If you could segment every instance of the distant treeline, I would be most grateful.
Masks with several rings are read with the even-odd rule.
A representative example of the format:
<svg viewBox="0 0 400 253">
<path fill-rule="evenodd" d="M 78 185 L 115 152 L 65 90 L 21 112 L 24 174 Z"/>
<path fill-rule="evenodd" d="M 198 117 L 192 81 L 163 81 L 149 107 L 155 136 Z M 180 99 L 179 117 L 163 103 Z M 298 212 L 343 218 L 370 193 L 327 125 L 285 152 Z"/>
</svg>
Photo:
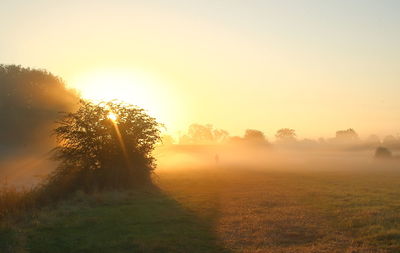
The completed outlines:
<svg viewBox="0 0 400 253">
<path fill-rule="evenodd" d="M 21 149 L 28 147 L 51 142 L 50 133 L 55 121 L 59 120 L 61 111 L 67 112 L 77 110 L 79 96 L 75 91 L 67 89 L 63 80 L 45 70 L 26 68 L 15 65 L 0 65 L 0 157 Z M 186 133 L 175 139 L 168 135 L 163 136 L 163 144 L 250 144 L 255 144 L 269 146 L 273 144 L 300 147 L 343 147 L 355 149 L 368 149 L 383 146 L 392 149 L 400 149 L 400 138 L 390 135 L 380 139 L 377 135 L 372 135 L 366 139 L 361 139 L 354 129 L 339 130 L 333 138 L 313 140 L 309 139 L 300 139 L 293 128 L 281 128 L 275 135 L 275 141 L 270 141 L 262 131 L 248 128 L 242 136 L 231 136 L 226 130 L 215 128 L 211 125 L 191 124 Z"/>
<path fill-rule="evenodd" d="M 279 129 L 275 135 L 275 141 L 269 141 L 262 131 L 254 129 L 247 129 L 242 136 L 230 136 L 227 130 L 214 128 L 211 124 L 204 125 L 198 124 L 191 124 L 186 132 L 176 140 L 169 135 L 164 135 L 163 142 L 165 145 L 172 144 L 192 145 L 201 144 L 205 145 L 216 144 L 255 144 L 268 146 L 269 145 L 277 145 L 289 147 L 306 148 L 319 148 L 324 147 L 329 148 L 352 149 L 356 150 L 369 149 L 373 149 L 382 146 L 392 149 L 400 149 L 400 138 L 390 135 L 381 139 L 376 135 L 372 135 L 365 139 L 360 138 L 356 131 L 352 128 L 336 131 L 335 136 L 331 138 L 307 139 L 299 139 L 294 129 L 286 128 Z"/>
</svg>

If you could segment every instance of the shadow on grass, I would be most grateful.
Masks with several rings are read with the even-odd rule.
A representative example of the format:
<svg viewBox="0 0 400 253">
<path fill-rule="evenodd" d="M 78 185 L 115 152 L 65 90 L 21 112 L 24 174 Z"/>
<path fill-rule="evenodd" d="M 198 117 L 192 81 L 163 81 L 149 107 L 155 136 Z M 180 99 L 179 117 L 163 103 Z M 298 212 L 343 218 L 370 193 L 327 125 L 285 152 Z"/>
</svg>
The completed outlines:
<svg viewBox="0 0 400 253">
<path fill-rule="evenodd" d="M 219 245 L 212 229 L 212 219 L 200 218 L 184 208 L 176 201 L 159 190 L 153 189 L 148 191 L 134 192 L 113 192 L 90 195 L 78 194 L 70 200 L 59 203 L 56 207 L 44 209 L 22 224 L 15 227 L 14 240 L 9 240 L 10 245 L 19 245 L 10 248 L 12 253 L 18 250 L 35 253 L 58 252 L 187 252 L 228 252 Z"/>
</svg>

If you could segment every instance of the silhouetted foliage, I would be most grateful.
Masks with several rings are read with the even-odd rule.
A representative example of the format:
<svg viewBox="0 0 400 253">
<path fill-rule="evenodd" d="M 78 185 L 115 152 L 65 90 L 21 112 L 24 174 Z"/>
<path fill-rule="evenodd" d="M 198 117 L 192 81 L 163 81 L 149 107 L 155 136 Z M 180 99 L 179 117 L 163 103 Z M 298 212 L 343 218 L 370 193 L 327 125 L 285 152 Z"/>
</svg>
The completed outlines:
<svg viewBox="0 0 400 253">
<path fill-rule="evenodd" d="M 354 129 L 350 128 L 346 130 L 340 130 L 336 132 L 336 140 L 338 141 L 345 142 L 349 142 L 358 141 L 359 139 L 358 135 L 355 131 Z"/>
<path fill-rule="evenodd" d="M 97 104 L 81 101 L 81 108 L 76 113 L 67 113 L 63 119 L 59 122 L 60 126 L 54 130 L 59 146 L 55 149 L 54 158 L 60 162 L 59 166 L 50 177 L 45 189 L 56 196 L 80 189 L 87 191 L 95 190 L 128 188 L 151 183 L 151 172 L 155 166 L 155 160 L 151 153 L 160 138 L 160 124 L 153 118 L 147 115 L 144 110 L 132 105 L 110 102 Z"/>
<path fill-rule="evenodd" d="M 263 132 L 258 130 L 252 129 L 247 129 L 245 132 L 243 139 L 248 142 L 255 143 L 266 143 L 267 141 Z"/>
<path fill-rule="evenodd" d="M 220 129 L 214 129 L 214 127 L 213 126 L 209 124 L 205 125 L 197 124 L 193 124 L 189 126 L 188 133 L 180 137 L 180 143 L 183 144 L 207 144 L 220 143 L 224 142 L 228 140 L 229 134 L 227 131 Z"/>
<path fill-rule="evenodd" d="M 275 136 L 279 141 L 295 141 L 296 139 L 296 134 L 294 129 L 284 128 L 278 130 Z"/>
<path fill-rule="evenodd" d="M 59 119 L 59 111 L 70 111 L 75 108 L 79 100 L 74 92 L 66 89 L 63 81 L 59 78 L 46 71 L 42 70 L 32 69 L 14 65 L 0 65 L 0 117 L 1 121 L 0 128 L 0 144 L 9 149 L 29 144 L 34 141 L 39 142 L 43 142 L 45 138 L 49 136 L 48 132 L 51 131 L 51 126 L 55 120 Z"/>
<path fill-rule="evenodd" d="M 392 158 L 392 152 L 388 149 L 384 147 L 378 147 L 375 152 L 375 158 L 380 159 L 388 159 Z"/>
<path fill-rule="evenodd" d="M 263 132 L 258 130 L 252 129 L 248 129 L 245 131 L 244 138 L 244 139 L 252 141 L 253 140 L 261 141 L 265 141 L 265 136 Z"/>
</svg>

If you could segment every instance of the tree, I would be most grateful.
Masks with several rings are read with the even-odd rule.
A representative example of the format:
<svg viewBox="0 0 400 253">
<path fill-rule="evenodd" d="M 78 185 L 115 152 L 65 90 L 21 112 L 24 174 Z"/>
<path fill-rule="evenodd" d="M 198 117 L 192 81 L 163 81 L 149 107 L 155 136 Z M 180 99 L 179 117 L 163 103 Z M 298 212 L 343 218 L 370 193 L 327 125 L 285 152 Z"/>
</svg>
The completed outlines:
<svg viewBox="0 0 400 253">
<path fill-rule="evenodd" d="M 223 129 L 214 129 L 213 132 L 214 138 L 214 142 L 221 143 L 223 143 L 229 140 L 229 132 Z"/>
<path fill-rule="evenodd" d="M 359 139 L 358 135 L 354 129 L 350 128 L 346 130 L 340 130 L 336 132 L 336 140 L 343 142 L 351 142 L 358 141 Z"/>
<path fill-rule="evenodd" d="M 207 125 L 193 124 L 189 126 L 188 135 L 193 139 L 191 140 L 195 143 L 210 143 L 214 141 L 213 130 L 212 132 L 213 128 L 212 125 L 209 124 Z"/>
<path fill-rule="evenodd" d="M 183 144 L 207 144 L 222 143 L 228 140 L 230 134 L 226 131 L 221 129 L 214 129 L 214 127 L 213 126 L 209 124 L 205 125 L 197 124 L 191 124 L 188 129 L 188 133 L 180 137 L 180 143 Z"/>
<path fill-rule="evenodd" d="M 392 158 L 392 152 L 388 149 L 384 147 L 378 147 L 375 152 L 375 158 L 378 159 L 388 159 Z"/>
<path fill-rule="evenodd" d="M 296 139 L 296 134 L 294 129 L 284 128 L 278 130 L 275 136 L 279 141 L 286 141 L 284 142 L 291 141 L 295 141 Z"/>
<path fill-rule="evenodd" d="M 87 191 L 95 190 L 128 188 L 151 183 L 151 173 L 155 166 L 155 160 L 151 153 L 160 138 L 160 124 L 153 118 L 147 115 L 144 110 L 135 106 L 116 102 L 107 102 L 96 104 L 89 102 L 81 101 L 79 110 L 74 113 L 66 113 L 64 118 L 57 123 L 61 124 L 54 131 L 59 144 L 54 153 L 54 159 L 61 163 L 51 176 L 46 188 L 57 195 L 63 194 L 80 189 Z"/>
<path fill-rule="evenodd" d="M 73 91 L 66 89 L 64 82 L 59 78 L 44 70 L 32 69 L 14 65 L 0 65 L 0 150 L 2 145 L 8 150 L 22 147 L 33 144 L 42 144 L 50 140 L 48 132 L 54 127 L 53 123 L 61 117 L 58 112 L 75 110 L 79 100 L 77 95 Z"/>
<path fill-rule="evenodd" d="M 242 138 L 246 141 L 254 143 L 266 143 L 267 141 L 263 132 L 258 130 L 252 129 L 248 129 L 245 131 L 244 138 Z"/>
</svg>

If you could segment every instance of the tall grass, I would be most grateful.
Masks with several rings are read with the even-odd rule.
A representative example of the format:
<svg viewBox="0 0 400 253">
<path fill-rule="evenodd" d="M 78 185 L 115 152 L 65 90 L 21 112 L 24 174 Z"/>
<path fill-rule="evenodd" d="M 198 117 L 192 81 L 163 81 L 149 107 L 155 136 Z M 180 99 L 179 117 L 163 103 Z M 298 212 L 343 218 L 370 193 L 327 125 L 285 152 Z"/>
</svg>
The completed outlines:
<svg viewBox="0 0 400 253">
<path fill-rule="evenodd" d="M 15 217 L 16 216 L 33 208 L 36 207 L 36 197 L 35 190 L 26 188 L 19 189 L 16 187 L 8 184 L 5 182 L 0 185 L 0 221 L 6 217 L 11 215 Z"/>
</svg>

